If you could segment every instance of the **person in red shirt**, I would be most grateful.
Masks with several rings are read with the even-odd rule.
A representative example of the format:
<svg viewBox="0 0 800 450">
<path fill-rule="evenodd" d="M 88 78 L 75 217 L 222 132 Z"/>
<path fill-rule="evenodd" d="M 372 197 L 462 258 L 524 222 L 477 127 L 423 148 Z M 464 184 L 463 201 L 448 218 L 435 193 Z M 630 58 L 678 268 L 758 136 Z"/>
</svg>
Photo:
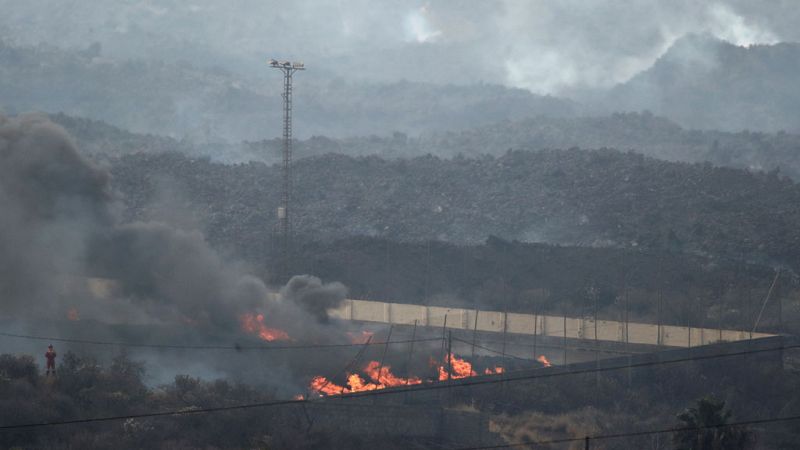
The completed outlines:
<svg viewBox="0 0 800 450">
<path fill-rule="evenodd" d="M 52 374 L 55 375 L 55 359 L 57 355 L 52 345 L 49 345 L 46 354 L 45 352 L 45 357 L 47 361 L 46 366 L 46 375 L 50 375 L 52 369 Z"/>
</svg>

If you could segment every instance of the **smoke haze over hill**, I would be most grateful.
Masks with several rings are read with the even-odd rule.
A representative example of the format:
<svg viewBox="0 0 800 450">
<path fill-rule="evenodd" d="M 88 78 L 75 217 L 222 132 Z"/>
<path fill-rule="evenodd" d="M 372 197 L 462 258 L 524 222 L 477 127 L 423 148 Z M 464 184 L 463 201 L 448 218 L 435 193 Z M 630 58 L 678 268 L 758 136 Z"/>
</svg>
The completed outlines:
<svg viewBox="0 0 800 450">
<path fill-rule="evenodd" d="M 0 448 L 325 449 L 498 448 L 552 443 L 609 450 L 686 448 L 740 450 L 795 448 L 800 440 L 800 360 L 794 352 L 800 328 L 800 7 L 790 0 L 490 0 L 234 0 L 0 0 Z"/>
<path fill-rule="evenodd" d="M 560 2 L 507 0 L 494 2 L 460 1 L 381 3 L 353 0 L 311 2 L 246 1 L 223 5 L 209 0 L 192 1 L 70 2 L 39 0 L 22 3 L 7 0 L 0 3 L 4 11 L 0 31 L 23 44 L 52 43 L 81 50 L 96 41 L 102 44 L 103 52 L 113 57 L 182 60 L 207 66 L 245 68 L 252 74 L 264 73 L 263 59 L 269 56 L 299 58 L 314 62 L 316 76 L 350 76 L 353 65 L 360 66 L 356 79 L 389 82 L 405 79 L 412 81 L 467 84 L 481 81 L 525 88 L 538 93 L 557 94 L 574 87 L 607 87 L 626 80 L 647 67 L 677 39 L 688 33 L 708 33 L 738 45 L 763 44 L 800 40 L 797 9 L 789 2 L 758 4 L 736 0 L 705 2 L 680 1 L 667 3 L 649 0 L 630 3 L 565 1 Z"/>
<path fill-rule="evenodd" d="M 6 14 L 0 20 L 0 74 L 0 108 L 12 114 L 35 110 L 61 112 L 105 121 L 133 131 L 162 134 L 198 142 L 257 140 L 277 136 L 281 99 L 276 93 L 277 76 L 265 65 L 267 57 L 303 59 L 310 69 L 297 79 L 296 104 L 297 137 L 324 135 L 333 137 L 452 130 L 538 116 L 567 117 L 579 114 L 650 109 L 690 128 L 754 129 L 796 131 L 797 109 L 782 96 L 798 91 L 794 66 L 797 50 L 790 46 L 730 49 L 716 44 L 687 46 L 684 36 L 698 34 L 740 46 L 767 45 L 800 40 L 797 8 L 777 1 L 756 7 L 749 2 L 660 2 L 644 0 L 632 4 L 528 1 L 409 3 L 315 2 L 312 9 L 304 2 L 240 2 L 224 6 L 214 2 L 59 2 L 39 0 L 30 2 L 0 2 Z M 720 64 L 714 73 L 731 75 L 717 97 L 706 92 L 714 83 L 706 71 L 714 60 Z M 687 76 L 700 82 L 679 84 L 663 80 Z M 686 98 L 705 106 L 701 117 Z M 774 82 L 767 89 L 762 81 L 764 72 Z M 621 83 L 626 83 L 606 96 L 606 91 Z"/>
<path fill-rule="evenodd" d="M 690 35 L 680 39 L 650 68 L 611 90 L 605 100 L 619 110 L 650 110 L 658 114 L 673 118 L 684 126 L 706 129 L 735 130 L 799 131 L 800 119 L 800 83 L 796 75 L 800 70 L 800 44 L 793 43 L 753 46 L 746 48 L 735 46 L 707 35 Z"/>
</svg>

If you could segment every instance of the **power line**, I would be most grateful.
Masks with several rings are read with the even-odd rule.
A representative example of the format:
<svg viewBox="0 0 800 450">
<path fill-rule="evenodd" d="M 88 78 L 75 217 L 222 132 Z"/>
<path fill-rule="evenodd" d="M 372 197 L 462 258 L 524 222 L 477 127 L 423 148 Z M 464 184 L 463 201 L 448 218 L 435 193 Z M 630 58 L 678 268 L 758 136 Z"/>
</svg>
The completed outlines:
<svg viewBox="0 0 800 450">
<path fill-rule="evenodd" d="M 364 344 L 354 356 L 352 360 L 347 363 L 341 372 L 346 373 L 355 365 L 362 356 L 365 351 L 371 342 L 372 336 L 370 336 Z M 330 384 L 333 377 L 329 377 L 322 386 L 318 388 L 318 391 L 322 391 L 326 386 Z"/>
<path fill-rule="evenodd" d="M 239 344 L 227 345 L 188 345 L 166 344 L 154 344 L 122 342 L 76 339 L 40 336 L 19 334 L 0 332 L 0 336 L 23 339 L 94 345 L 113 346 L 139 348 L 174 349 L 187 350 L 233 350 L 237 351 L 256 350 L 288 350 L 311 349 L 344 348 L 365 346 L 365 343 L 317 344 L 279 345 L 244 346 Z M 422 339 L 372 342 L 367 345 L 384 345 L 405 344 L 421 342 L 440 341 L 440 338 L 420 338 Z"/>
<path fill-rule="evenodd" d="M 534 369 L 537 373 L 533 374 L 514 376 L 521 372 L 530 372 L 530 370 L 522 370 L 487 376 L 483 377 L 479 376 L 460 379 L 453 383 L 445 382 L 393 388 L 389 390 L 366 391 L 345 394 L 349 397 L 355 397 L 396 394 L 411 391 L 420 391 L 502 383 L 532 380 L 542 378 L 553 378 L 562 376 L 586 374 L 613 371 L 623 369 L 632 369 L 662 365 L 675 364 L 696 361 L 741 356 L 758 353 L 771 352 L 800 348 L 800 344 L 764 349 L 757 349 L 723 354 L 707 355 L 674 359 L 666 361 L 653 361 L 605 367 L 599 367 L 575 370 L 559 370 L 566 366 L 558 366 Z"/>
<path fill-rule="evenodd" d="M 524 446 L 541 445 L 547 445 L 577 442 L 614 439 L 621 438 L 645 436 L 657 434 L 694 432 L 711 429 L 730 428 L 740 426 L 765 424 L 770 423 L 786 422 L 800 420 L 800 415 L 792 416 L 750 420 L 734 422 L 723 424 L 692 427 L 678 427 L 622 433 L 588 436 L 577 438 L 567 438 L 542 441 L 530 441 L 518 442 L 489 446 L 467 447 L 460 447 L 452 449 L 454 450 L 483 450 L 509 448 Z"/>
<path fill-rule="evenodd" d="M 461 339 L 457 338 L 452 338 L 453 341 L 459 342 L 496 354 L 506 357 L 519 360 L 526 361 L 533 361 L 536 359 L 522 357 L 506 352 L 501 351 L 487 347 Z"/>
<path fill-rule="evenodd" d="M 600 349 L 592 346 L 576 345 L 566 345 L 567 350 L 604 353 L 621 355 L 640 354 L 653 353 L 647 351 L 639 350 L 633 351 L 615 350 L 606 348 Z M 506 346 L 527 347 L 534 347 L 533 343 L 520 342 L 516 341 L 508 341 Z M 538 342 L 537 347 L 541 348 L 560 349 L 564 347 L 563 345 L 554 344 L 546 345 Z M 476 345 L 476 347 L 498 354 L 502 355 L 503 351 L 499 350 L 482 347 Z M 486 344 L 502 344 L 502 341 L 481 339 L 480 341 Z M 453 338 L 454 340 L 458 340 L 471 346 L 473 344 L 462 339 Z M 614 341 L 608 341 L 613 344 L 620 342 Z"/>
<path fill-rule="evenodd" d="M 20 334 L 0 332 L 0 336 L 21 339 L 95 345 L 141 348 L 174 349 L 185 350 L 233 350 L 237 351 L 250 350 L 279 350 L 341 348 L 354 347 L 362 347 L 363 343 L 282 345 L 264 345 L 246 346 L 235 343 L 231 345 L 192 345 L 170 344 L 151 344 L 143 343 L 66 338 Z M 423 338 L 410 340 L 382 341 L 369 342 L 368 346 L 406 344 L 422 342 L 441 341 L 441 337 L 435 338 Z M 447 315 L 432 316 L 431 319 L 439 319 Z"/>
<path fill-rule="evenodd" d="M 477 344 L 474 344 L 474 347 L 487 351 L 491 353 L 514 359 L 525 361 L 533 361 L 536 359 L 517 355 Z M 564 348 L 568 350 L 579 351 L 593 351 L 593 348 L 580 346 L 565 346 L 554 345 L 546 346 L 539 343 L 538 347 L 541 348 L 560 349 Z M 609 353 L 617 355 L 626 355 L 645 354 L 649 352 L 631 352 L 608 350 L 598 350 L 599 353 Z M 453 341 L 457 341 L 473 347 L 473 343 L 465 340 L 453 337 Z M 511 343 L 515 345 L 531 347 L 533 344 L 527 344 Z M 498 341 L 487 341 L 496 343 Z"/>
<path fill-rule="evenodd" d="M 189 410 L 181 410 L 95 418 L 90 418 L 59 421 L 0 426 L 0 430 L 25 429 L 64 425 L 153 417 L 174 416 L 266 407 L 297 404 L 319 403 L 331 398 L 350 398 L 394 395 L 410 392 L 425 391 L 443 389 L 531 380 L 541 378 L 549 378 L 568 375 L 575 375 L 609 371 L 630 368 L 637 368 L 699 360 L 707 360 L 725 357 L 743 356 L 749 354 L 778 351 L 800 348 L 800 344 L 775 348 L 751 350 L 733 353 L 712 355 L 704 355 L 691 358 L 684 358 L 667 361 L 655 361 L 618 366 L 561 372 L 539 372 L 527 375 L 511 376 L 507 373 L 483 377 L 472 377 L 460 380 L 456 383 L 446 382 L 419 385 L 401 386 L 388 389 L 350 393 L 343 396 L 331 396 L 314 399 L 289 400 L 266 402 Z M 600 438 L 611 438 L 611 434 Z"/>
<path fill-rule="evenodd" d="M 249 409 L 285 405 L 310 403 L 310 400 L 283 400 L 279 401 L 265 402 L 217 407 L 186 410 L 178 410 L 136 414 L 79 419 L 60 421 L 43 422 L 14 425 L 4 425 L 0 426 L 0 431 L 5 430 L 25 429 L 65 425 L 115 421 L 121 420 L 184 415 L 221 412 L 226 411 Z"/>
</svg>

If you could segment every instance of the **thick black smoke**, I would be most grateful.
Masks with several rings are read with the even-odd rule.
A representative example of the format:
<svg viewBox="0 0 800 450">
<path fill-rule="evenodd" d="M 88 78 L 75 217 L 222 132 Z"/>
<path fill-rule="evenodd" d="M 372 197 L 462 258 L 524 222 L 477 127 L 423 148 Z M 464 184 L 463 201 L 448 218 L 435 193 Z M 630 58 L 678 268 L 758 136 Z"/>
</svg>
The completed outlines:
<svg viewBox="0 0 800 450">
<path fill-rule="evenodd" d="M 299 275 L 292 278 L 281 290 L 281 298 L 285 301 L 293 303 L 299 306 L 314 315 L 319 323 L 327 323 L 328 318 L 326 310 L 337 307 L 344 299 L 347 293 L 346 287 L 342 284 L 338 282 L 323 284 L 319 278 L 308 275 Z"/>
<path fill-rule="evenodd" d="M 57 275 L 79 275 L 84 273 L 84 256 L 89 237 L 98 231 L 107 228 L 111 222 L 109 212 L 108 177 L 106 173 L 93 167 L 80 156 L 64 130 L 38 115 L 10 118 L 0 115 L 0 291 L 2 295 L 0 309 L 4 314 L 14 315 L 49 311 L 55 308 L 60 284 Z"/>
<path fill-rule="evenodd" d="M 200 232 L 179 230 L 161 223 L 119 224 L 114 218 L 108 174 L 79 155 L 73 143 L 64 130 L 40 116 L 0 117 L 0 286 L 0 314 L 17 317 L 63 317 L 65 311 L 74 306 L 100 320 L 113 316 L 123 319 L 136 317 L 154 322 L 189 323 L 224 331 L 238 330 L 242 314 L 264 314 L 268 325 L 284 329 L 298 338 L 304 323 L 319 323 L 327 318 L 325 310 L 338 304 L 344 297 L 346 290 L 341 284 L 324 285 L 314 277 L 297 277 L 285 288 L 280 300 L 268 300 L 268 289 L 260 279 L 250 275 L 239 265 L 226 262 L 207 243 Z M 89 300 L 86 292 L 65 289 L 64 279 L 79 281 L 92 276 L 114 279 L 116 287 L 113 298 L 103 302 Z"/>
<path fill-rule="evenodd" d="M 116 281 L 119 291 L 155 317 L 168 320 L 183 319 L 190 322 L 208 325 L 223 329 L 238 328 L 239 316 L 246 313 L 252 313 L 265 306 L 267 299 L 267 289 L 262 281 L 241 271 L 233 264 L 226 263 L 207 244 L 202 234 L 196 231 L 183 231 L 158 223 L 134 223 L 115 227 L 93 240 L 89 259 L 96 272 Z"/>
</svg>

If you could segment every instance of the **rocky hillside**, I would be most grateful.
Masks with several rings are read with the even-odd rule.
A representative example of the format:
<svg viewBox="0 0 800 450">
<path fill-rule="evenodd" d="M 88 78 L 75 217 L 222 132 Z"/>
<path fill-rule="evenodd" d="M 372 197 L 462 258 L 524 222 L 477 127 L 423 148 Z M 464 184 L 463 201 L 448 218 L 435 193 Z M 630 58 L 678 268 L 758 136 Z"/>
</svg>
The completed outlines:
<svg viewBox="0 0 800 450">
<path fill-rule="evenodd" d="M 567 150 L 531 152 L 513 150 L 499 157 L 459 158 L 445 160 L 430 156 L 396 160 L 328 155 L 300 160 L 295 167 L 296 233 L 316 240 L 358 235 L 379 236 L 397 240 L 440 240 L 458 243 L 482 242 L 490 235 L 526 241 L 586 246 L 657 248 L 784 263 L 796 268 L 800 262 L 800 234 L 796 226 L 800 218 L 800 186 L 776 173 L 761 174 L 700 164 L 659 161 L 632 152 Z M 172 153 L 128 156 L 113 162 L 114 185 L 124 199 L 127 218 L 168 220 L 203 228 L 214 243 L 242 254 L 266 252 L 279 196 L 279 168 L 258 163 L 225 165 Z"/>
<path fill-rule="evenodd" d="M 704 35 L 690 35 L 678 40 L 652 67 L 610 91 L 604 102 L 617 110 L 626 111 L 646 109 L 670 118 L 687 127 L 739 131 L 743 129 L 800 132 L 800 80 L 797 75 L 800 70 L 800 43 L 786 43 L 740 47 Z"/>
<path fill-rule="evenodd" d="M 710 162 L 714 165 L 760 171 L 778 171 L 796 180 L 800 179 L 800 135 L 786 133 L 732 132 L 688 130 L 664 118 L 647 113 L 627 113 L 593 117 L 557 118 L 543 116 L 519 121 L 506 121 L 459 131 L 436 131 L 417 138 L 398 131 L 389 136 L 372 136 L 337 138 L 318 136 L 294 141 L 294 155 L 298 159 L 330 153 L 339 153 L 351 156 L 375 155 L 388 159 L 416 157 L 429 154 L 445 158 L 461 155 L 473 157 L 489 154 L 500 156 L 509 149 L 531 150 L 581 148 L 615 148 L 629 150 L 659 159 L 692 162 Z M 253 161 L 272 163 L 279 162 L 283 142 L 279 139 L 249 141 L 233 144 L 221 142 L 201 142 L 130 132 L 103 122 L 61 114 L 50 115 L 51 119 L 65 128 L 76 140 L 79 148 L 87 155 L 100 159 L 136 153 L 158 153 L 175 150 L 191 157 L 207 157 L 214 161 L 231 163 Z"/>
<path fill-rule="evenodd" d="M 800 135 L 781 132 L 771 133 L 742 131 L 738 132 L 686 129 L 667 119 L 645 112 L 592 117 L 564 118 L 539 117 L 515 122 L 505 122 L 458 132 L 443 132 L 424 137 L 418 144 L 421 151 L 441 156 L 493 154 L 500 154 L 508 149 L 562 149 L 574 147 L 587 148 L 615 148 L 635 151 L 655 158 L 675 161 L 698 162 L 709 161 L 715 165 L 765 171 L 778 169 L 783 173 L 800 180 Z"/>
<path fill-rule="evenodd" d="M 14 46 L 0 41 L 0 111 L 15 114 L 33 110 L 54 113 L 60 112 L 106 122 L 135 132 L 159 134 L 181 139 L 188 137 L 197 142 L 238 142 L 242 140 L 257 140 L 280 135 L 282 107 L 280 74 L 268 73 L 266 61 L 261 72 L 249 77 L 238 75 L 221 68 L 202 68 L 185 61 L 126 60 L 105 56 L 98 45 L 79 52 L 42 45 L 34 47 Z M 576 105 L 568 100 L 536 95 L 524 90 L 492 85 L 457 86 L 407 82 L 381 83 L 351 82 L 311 73 L 298 76 L 295 83 L 295 136 L 324 135 L 338 137 L 375 134 L 385 135 L 398 131 L 414 134 L 437 129 L 459 129 L 488 124 L 503 119 L 516 120 L 541 114 L 567 116 L 575 114 Z"/>
</svg>

